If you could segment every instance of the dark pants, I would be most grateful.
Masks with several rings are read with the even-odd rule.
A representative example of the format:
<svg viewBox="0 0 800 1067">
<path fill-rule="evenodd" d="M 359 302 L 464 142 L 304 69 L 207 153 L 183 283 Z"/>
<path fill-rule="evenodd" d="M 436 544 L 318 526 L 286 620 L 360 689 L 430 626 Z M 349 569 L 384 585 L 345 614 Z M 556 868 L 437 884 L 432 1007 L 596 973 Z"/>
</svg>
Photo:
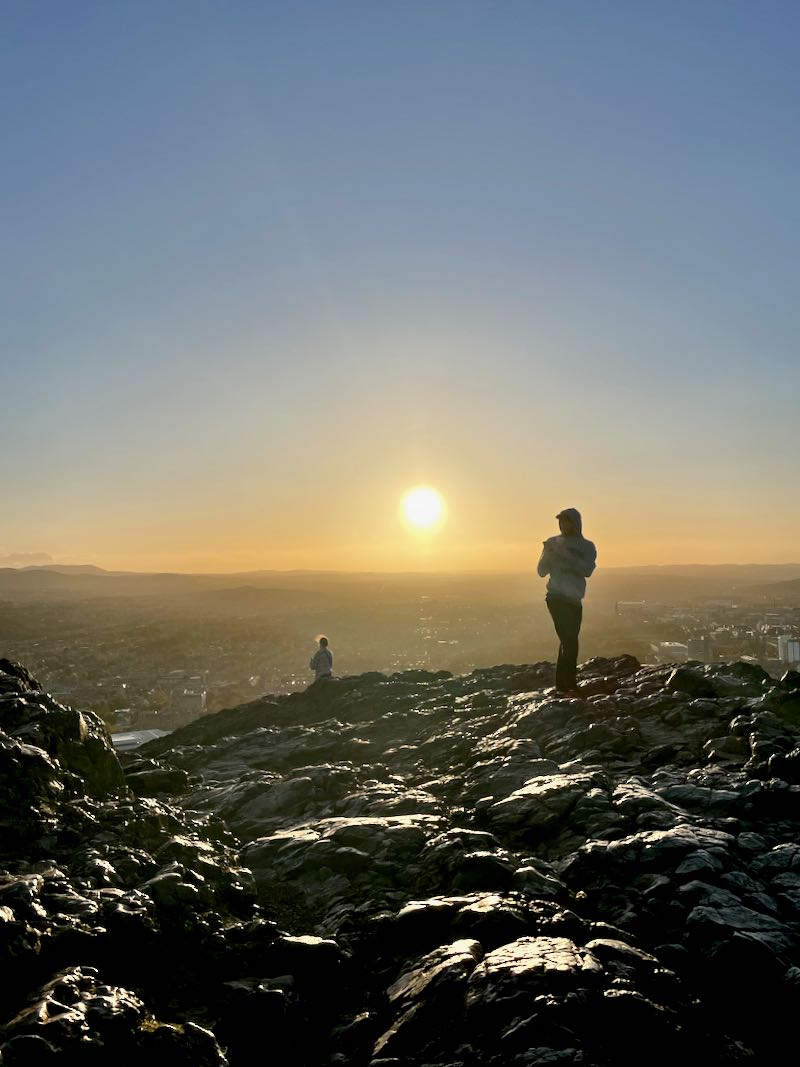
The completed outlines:
<svg viewBox="0 0 800 1067">
<path fill-rule="evenodd" d="M 582 619 L 582 605 L 554 597 L 547 596 L 546 601 L 560 644 L 556 669 L 556 690 L 573 690 L 577 688 L 577 680 L 576 676 L 578 652 L 578 640 Z"/>
</svg>

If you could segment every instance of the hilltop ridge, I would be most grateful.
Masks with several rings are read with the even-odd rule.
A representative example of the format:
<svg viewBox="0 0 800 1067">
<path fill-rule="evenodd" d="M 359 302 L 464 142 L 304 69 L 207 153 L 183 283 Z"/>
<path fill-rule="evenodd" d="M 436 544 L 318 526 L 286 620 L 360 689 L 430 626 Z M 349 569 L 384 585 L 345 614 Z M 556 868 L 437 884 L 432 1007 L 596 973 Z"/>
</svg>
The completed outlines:
<svg viewBox="0 0 800 1067">
<path fill-rule="evenodd" d="M 118 758 L 99 719 L 56 703 L 21 666 L 0 660 L 0 821 L 2 825 L 2 1053 L 7 1064 L 39 1063 L 68 1054 L 75 1063 L 246 1065 L 257 1062 L 408 1067 L 420 1065 L 671 1064 L 683 1056 L 718 1065 L 771 1062 L 791 1038 L 800 967 L 800 677 L 790 671 L 778 682 L 752 663 L 642 667 L 632 656 L 590 660 L 580 667 L 581 697 L 561 700 L 552 690 L 553 664 L 501 665 L 458 676 L 445 671 L 376 672 L 316 684 L 301 693 L 262 699 L 204 717 L 136 752 Z"/>
</svg>

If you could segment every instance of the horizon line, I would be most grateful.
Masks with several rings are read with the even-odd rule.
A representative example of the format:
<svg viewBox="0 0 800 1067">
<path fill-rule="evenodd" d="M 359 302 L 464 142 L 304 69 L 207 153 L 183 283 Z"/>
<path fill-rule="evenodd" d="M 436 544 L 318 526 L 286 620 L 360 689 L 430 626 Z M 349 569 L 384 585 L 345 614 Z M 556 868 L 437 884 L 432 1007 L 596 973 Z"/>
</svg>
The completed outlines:
<svg viewBox="0 0 800 1067">
<path fill-rule="evenodd" d="M 181 576 L 232 577 L 259 574 L 292 575 L 341 575 L 364 576 L 370 575 L 417 576 L 445 575 L 449 576 L 510 575 L 527 575 L 536 569 L 500 569 L 476 568 L 470 569 L 404 570 L 289 568 L 285 569 L 264 567 L 230 571 L 150 570 L 112 569 L 89 563 L 63 563 L 53 562 L 48 564 L 0 565 L 0 571 L 30 572 L 35 571 L 54 571 L 60 568 L 79 570 L 83 568 L 92 568 L 101 574 L 112 576 Z M 608 571 L 642 569 L 694 568 L 734 568 L 757 567 L 769 568 L 800 567 L 800 561 L 788 561 L 776 563 L 750 561 L 737 563 L 678 562 L 662 563 L 629 563 L 597 566 L 598 571 Z"/>
</svg>

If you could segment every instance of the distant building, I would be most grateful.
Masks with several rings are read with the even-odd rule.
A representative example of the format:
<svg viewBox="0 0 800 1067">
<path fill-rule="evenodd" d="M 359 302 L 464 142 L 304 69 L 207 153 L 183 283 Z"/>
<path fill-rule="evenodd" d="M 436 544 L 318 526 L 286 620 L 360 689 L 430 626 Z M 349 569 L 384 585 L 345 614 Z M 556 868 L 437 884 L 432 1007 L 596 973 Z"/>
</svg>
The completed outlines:
<svg viewBox="0 0 800 1067">
<path fill-rule="evenodd" d="M 121 733 L 133 729 L 134 716 L 133 709 L 129 707 L 113 709 L 112 715 L 113 731 Z"/>
<path fill-rule="evenodd" d="M 119 751 L 128 751 L 139 747 L 145 743 L 160 737 L 166 736 L 168 731 L 155 729 L 118 733 L 112 733 L 111 738 L 115 749 Z"/>
<path fill-rule="evenodd" d="M 710 635 L 706 634 L 701 636 L 689 639 L 687 646 L 688 659 L 695 660 L 705 663 L 714 661 L 713 644 Z"/>
<path fill-rule="evenodd" d="M 689 658 L 687 645 L 679 642 L 661 642 L 653 647 L 659 663 L 684 662 Z"/>
<path fill-rule="evenodd" d="M 778 637 L 778 658 L 783 663 L 793 663 L 800 662 L 800 639 L 796 638 L 791 635 L 782 635 Z"/>
<path fill-rule="evenodd" d="M 174 693 L 171 702 L 171 710 L 174 715 L 182 717 L 195 717 L 204 713 L 206 709 L 206 690 L 197 691 L 185 689 L 183 691 Z"/>
</svg>

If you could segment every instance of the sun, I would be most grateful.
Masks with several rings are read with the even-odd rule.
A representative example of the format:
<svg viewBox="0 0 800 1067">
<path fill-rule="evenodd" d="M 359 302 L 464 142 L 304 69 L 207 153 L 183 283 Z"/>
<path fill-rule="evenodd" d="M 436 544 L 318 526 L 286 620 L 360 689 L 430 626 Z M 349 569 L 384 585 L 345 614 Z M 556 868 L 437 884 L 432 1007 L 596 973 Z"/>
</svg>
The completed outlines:
<svg viewBox="0 0 800 1067">
<path fill-rule="evenodd" d="M 442 519 L 444 512 L 444 500 L 439 492 L 428 486 L 417 486 L 408 491 L 404 496 L 402 502 L 402 511 L 407 521 L 413 526 L 421 528 L 430 528 L 434 526 Z"/>
</svg>

